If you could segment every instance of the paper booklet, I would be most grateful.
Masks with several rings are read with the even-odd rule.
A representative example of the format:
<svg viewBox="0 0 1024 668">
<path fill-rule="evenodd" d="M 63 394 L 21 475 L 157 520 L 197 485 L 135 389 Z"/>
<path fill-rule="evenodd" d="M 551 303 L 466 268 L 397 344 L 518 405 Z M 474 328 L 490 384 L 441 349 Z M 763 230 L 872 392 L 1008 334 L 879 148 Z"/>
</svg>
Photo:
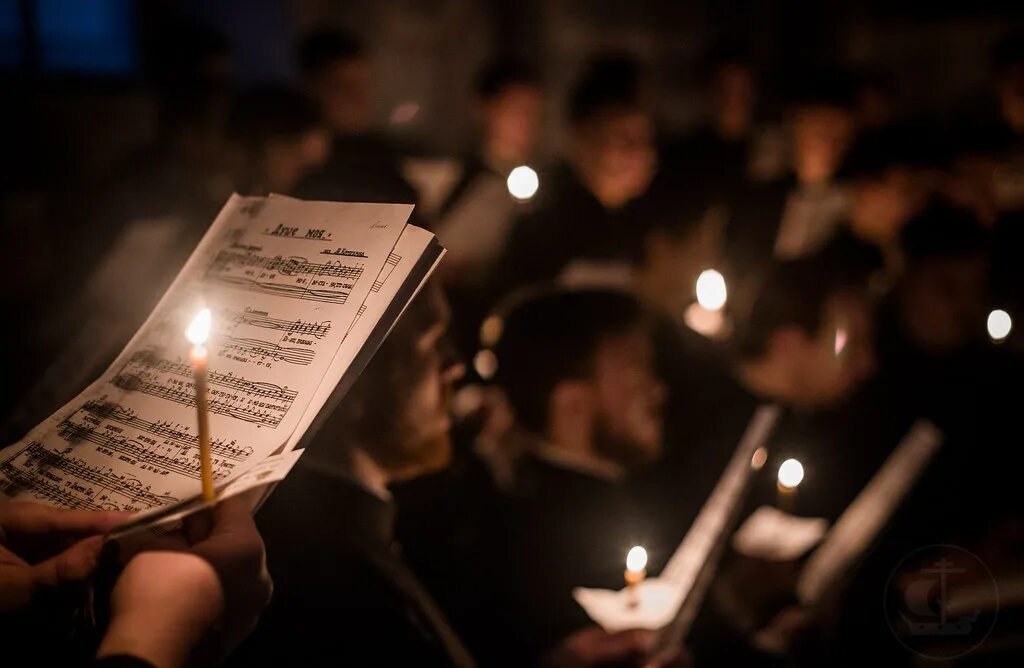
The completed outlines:
<svg viewBox="0 0 1024 668">
<path fill-rule="evenodd" d="M 147 320 L 102 376 L 18 442 L 0 451 L 0 496 L 69 508 L 138 511 L 141 524 L 180 517 L 198 504 L 201 485 L 194 382 L 185 331 L 192 317 L 204 306 L 212 311 L 213 326 L 209 340 L 208 395 L 212 465 L 219 499 L 282 480 L 320 424 L 323 414 L 335 407 L 445 253 L 432 233 L 407 224 L 412 205 L 300 201 L 282 196 L 248 197 L 232 196 Z"/>
</svg>

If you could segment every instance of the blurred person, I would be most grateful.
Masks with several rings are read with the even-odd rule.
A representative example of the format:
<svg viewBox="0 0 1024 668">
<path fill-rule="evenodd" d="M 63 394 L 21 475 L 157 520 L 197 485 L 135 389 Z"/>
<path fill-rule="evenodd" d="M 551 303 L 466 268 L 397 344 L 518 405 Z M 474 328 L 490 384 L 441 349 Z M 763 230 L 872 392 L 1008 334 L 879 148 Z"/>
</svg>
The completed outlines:
<svg viewBox="0 0 1024 668">
<path fill-rule="evenodd" d="M 503 576 L 487 584 L 496 589 L 493 615 L 498 632 L 487 658 L 489 665 L 535 665 L 539 657 L 558 655 L 558 641 L 571 634 L 584 632 L 592 623 L 571 596 L 575 586 L 621 587 L 624 555 L 634 544 L 643 544 L 644 529 L 632 514 L 624 483 L 631 470 L 658 457 L 661 450 L 661 411 L 664 389 L 654 371 L 654 351 L 650 324 L 642 307 L 628 295 L 603 289 L 545 291 L 518 299 L 505 315 L 502 334 L 494 350 L 498 361 L 497 380 L 512 409 L 516 421 L 508 438 L 517 442 L 519 451 L 513 485 L 502 492 L 503 525 L 495 528 L 499 537 L 489 541 Z M 500 642 L 501 636 L 510 639 L 513 651 Z"/>
<path fill-rule="evenodd" d="M 558 279 L 579 283 L 623 283 L 628 280 L 628 266 L 643 239 L 643 219 L 634 214 L 638 202 L 650 185 L 656 166 L 652 121 L 642 105 L 639 66 L 624 56 L 603 56 L 592 61 L 573 89 L 569 101 L 569 133 L 562 164 L 541 177 L 542 186 L 533 210 L 518 217 L 492 275 L 492 289 L 497 296 L 504 296 L 517 287 Z"/>
<path fill-rule="evenodd" d="M 491 304 L 487 303 L 486 283 L 511 231 L 514 218 L 530 208 L 529 201 L 519 201 L 509 191 L 507 180 L 511 171 L 518 166 L 527 164 L 533 157 L 539 135 L 539 126 L 543 100 L 539 74 L 528 64 L 512 59 L 498 59 L 486 64 L 476 77 L 474 88 L 474 110 L 479 129 L 478 144 L 474 153 L 463 162 L 461 175 L 442 207 L 435 228 L 436 233 L 448 251 L 445 262 L 439 269 L 439 278 L 445 283 L 455 316 L 453 326 L 455 338 L 461 350 L 474 351 L 477 326 Z"/>
<path fill-rule="evenodd" d="M 364 46 L 357 37 L 339 30 L 325 27 L 312 30 L 301 37 L 298 47 L 298 65 L 311 96 L 316 102 L 333 135 L 330 160 L 316 173 L 311 175 L 300 184 L 298 195 L 302 199 L 395 203 L 416 203 L 415 191 L 402 177 L 399 170 L 399 155 L 386 139 L 372 128 L 372 79 L 370 65 Z"/>
<path fill-rule="evenodd" d="M 543 99 L 539 75 L 531 66 L 515 60 L 501 59 L 488 63 L 477 75 L 474 87 L 474 110 L 479 128 L 478 144 L 474 153 L 463 162 L 461 175 L 442 206 L 436 232 L 449 250 L 442 275 L 447 284 L 467 288 L 478 288 L 489 272 L 509 232 L 513 217 L 520 213 L 524 205 L 509 193 L 506 181 L 514 167 L 527 164 L 533 157 L 539 135 Z"/>
<path fill-rule="evenodd" d="M 905 224 L 924 207 L 941 182 L 941 174 L 927 146 L 930 140 L 917 126 L 893 126 L 865 134 L 854 143 L 838 175 L 847 185 L 849 197 L 849 211 L 842 224 L 827 245 L 838 262 L 851 271 L 871 274 L 872 288 L 883 294 L 898 277 L 903 264 L 900 242 L 900 235 Z"/>
<path fill-rule="evenodd" d="M 315 665 L 350 663 L 358 665 L 472 666 L 476 663 L 445 615 L 404 559 L 393 535 L 396 509 L 388 486 L 445 468 L 451 453 L 448 399 L 452 383 L 463 373 L 453 361 L 444 337 L 449 313 L 441 291 L 428 285 L 414 301 L 293 472 L 257 516 L 267 546 L 271 571 L 275 574 L 275 598 L 252 636 L 233 658 L 239 666 L 270 662 Z M 564 639 L 559 666 L 590 665 L 636 652 L 647 637 L 614 636 L 589 628 L 587 633 Z M 503 573 L 481 563 L 463 565 L 468 570 L 480 569 L 480 578 L 502 579 Z M 503 636 L 502 650 L 516 651 L 512 637 Z M 297 508 L 318 508 L 318 512 L 296 513 Z"/>
<path fill-rule="evenodd" d="M 901 236 L 901 243 L 906 259 L 906 270 L 895 297 L 897 308 L 897 327 L 910 345 L 927 354 L 944 355 L 955 352 L 983 340 L 985 309 L 987 305 L 987 273 L 990 236 L 968 211 L 940 201 L 935 201 L 905 226 Z"/>
<path fill-rule="evenodd" d="M 229 119 L 229 134 L 237 151 L 236 160 L 239 172 L 238 187 L 245 195 L 290 194 L 304 177 L 324 164 L 331 148 L 328 131 L 322 124 L 314 106 L 303 94 L 280 85 L 264 85 L 241 91 L 234 101 Z"/>
<path fill-rule="evenodd" d="M 789 105 L 788 122 L 792 138 L 791 175 L 781 181 L 763 186 L 753 186 L 737 197 L 731 209 L 727 240 L 727 255 L 730 265 L 749 277 L 752 283 L 762 279 L 771 258 L 790 259 L 812 254 L 821 249 L 835 231 L 847 210 L 848 202 L 845 192 L 834 179 L 856 131 L 853 94 L 848 78 L 843 73 L 827 71 L 810 75 L 798 88 Z"/>
<path fill-rule="evenodd" d="M 682 199 L 706 198 L 713 204 L 726 205 L 750 179 L 756 130 L 757 83 L 750 55 L 740 48 L 723 45 L 709 55 L 704 78 L 710 110 L 709 116 L 697 131 L 666 143 L 654 189 L 663 188 L 683 192 Z"/>
<path fill-rule="evenodd" d="M 104 582 L 112 563 L 104 555 L 113 554 L 101 536 L 126 520 L 129 516 L 108 512 L 61 510 L 32 503 L 0 501 L 0 615 L 4 621 L 2 634 L 24 651 L 47 651 L 47 660 L 72 665 L 119 666 L 170 668 L 220 660 L 251 630 L 270 597 L 272 584 L 265 567 L 263 545 L 245 500 L 233 497 L 218 504 L 208 519 L 186 518 L 185 530 L 163 536 L 155 547 L 131 557 L 120 571 L 115 570 L 109 598 L 109 618 L 100 630 L 98 647 L 87 647 L 86 636 L 59 637 L 72 619 L 74 602 L 83 600 L 87 581 Z"/>
</svg>

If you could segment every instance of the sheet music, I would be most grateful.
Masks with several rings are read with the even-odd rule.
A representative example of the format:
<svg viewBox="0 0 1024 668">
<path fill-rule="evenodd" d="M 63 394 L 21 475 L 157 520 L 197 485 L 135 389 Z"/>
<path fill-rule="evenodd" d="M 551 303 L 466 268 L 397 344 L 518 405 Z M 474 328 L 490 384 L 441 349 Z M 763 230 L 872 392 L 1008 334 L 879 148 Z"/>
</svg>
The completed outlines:
<svg viewBox="0 0 1024 668">
<path fill-rule="evenodd" d="M 215 483 L 220 484 L 252 467 L 289 441 L 326 375 L 405 227 L 411 205 L 304 202 L 282 197 L 246 198 L 235 195 L 229 201 L 150 317 L 102 377 L 16 444 L 0 452 L 0 494 L 71 508 L 138 510 L 170 505 L 197 494 L 200 488 L 194 390 L 184 329 L 194 314 L 205 305 L 213 312 L 214 328 L 208 345 L 210 422 Z"/>
<path fill-rule="evenodd" d="M 798 598 L 806 605 L 814 604 L 850 569 L 867 549 L 907 494 L 940 447 L 943 439 L 943 433 L 928 420 L 918 420 L 896 449 L 886 460 L 881 468 L 843 513 L 826 536 L 822 545 L 810 556 L 799 577 L 796 588 Z"/>
<path fill-rule="evenodd" d="M 415 226 L 407 226 L 380 271 L 351 325 L 341 346 L 330 366 L 328 375 L 339 378 L 350 365 L 396 295 L 403 282 L 410 274 L 417 260 L 424 254 L 434 238 L 433 234 Z M 285 449 L 290 450 L 298 445 L 302 437 L 334 392 L 334 385 L 323 384 L 313 395 L 306 410 Z"/>
</svg>

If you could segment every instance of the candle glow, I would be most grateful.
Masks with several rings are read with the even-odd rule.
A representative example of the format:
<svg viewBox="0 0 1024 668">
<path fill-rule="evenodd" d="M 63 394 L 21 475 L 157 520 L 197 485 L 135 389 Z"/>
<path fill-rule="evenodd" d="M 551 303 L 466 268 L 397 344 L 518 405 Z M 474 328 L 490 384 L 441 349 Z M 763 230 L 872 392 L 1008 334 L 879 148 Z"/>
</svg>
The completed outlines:
<svg viewBox="0 0 1024 668">
<path fill-rule="evenodd" d="M 713 269 L 709 269 L 702 272 L 698 277 L 695 290 L 698 303 L 704 308 L 711 311 L 718 311 L 724 306 L 727 300 L 727 288 L 724 278 L 721 273 Z"/>
<path fill-rule="evenodd" d="M 507 179 L 507 187 L 510 194 L 518 200 L 523 201 L 531 199 L 536 193 L 539 187 L 539 178 L 535 170 L 524 164 L 513 169 L 510 173 Z"/>
<path fill-rule="evenodd" d="M 186 330 L 185 334 L 188 341 L 195 346 L 200 346 L 206 343 L 211 328 L 212 320 L 212 314 L 209 308 L 204 308 L 197 313 Z"/>
<path fill-rule="evenodd" d="M 780 486 L 787 489 L 792 489 L 797 487 L 802 481 L 804 477 L 804 468 L 798 460 L 790 458 L 784 461 L 780 466 L 778 473 L 778 481 Z"/>
<path fill-rule="evenodd" d="M 1001 341 L 1008 337 L 1012 329 L 1012 319 L 1007 311 L 1000 309 L 995 309 L 988 314 L 987 323 L 987 330 L 989 335 L 993 341 Z"/>
<path fill-rule="evenodd" d="M 627 571 L 635 573 L 639 573 L 644 571 L 647 565 L 648 557 L 646 550 L 641 546 L 635 546 L 628 551 L 626 562 Z"/>
<path fill-rule="evenodd" d="M 212 323 L 212 313 L 207 307 L 198 312 L 191 322 L 185 333 L 187 340 L 192 343 L 191 358 L 195 391 L 195 402 L 197 414 L 197 432 L 203 500 L 210 504 L 215 500 L 210 445 L 207 393 L 207 352 L 204 344 L 208 339 Z"/>
</svg>

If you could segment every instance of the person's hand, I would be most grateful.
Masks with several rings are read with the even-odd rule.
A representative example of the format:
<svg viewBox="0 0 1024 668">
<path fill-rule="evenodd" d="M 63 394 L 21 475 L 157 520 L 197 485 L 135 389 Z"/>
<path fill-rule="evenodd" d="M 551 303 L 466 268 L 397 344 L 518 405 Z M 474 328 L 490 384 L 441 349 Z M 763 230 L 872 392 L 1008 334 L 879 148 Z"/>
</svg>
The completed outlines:
<svg viewBox="0 0 1024 668">
<path fill-rule="evenodd" d="M 102 544 L 102 534 L 128 519 L 129 515 L 120 513 L 76 510 L 68 511 L 28 502 L 0 501 L 0 613 L 12 612 L 27 606 L 42 588 L 56 588 L 85 581 L 95 569 Z"/>
<path fill-rule="evenodd" d="M 140 553 L 130 560 L 115 584 L 111 597 L 111 622 L 100 646 L 98 657 L 131 655 L 145 660 L 160 668 L 182 665 L 200 654 L 213 661 L 224 656 L 251 631 L 270 598 L 272 586 L 266 567 L 263 543 L 256 529 L 247 503 L 240 497 L 220 502 L 212 511 L 212 517 L 190 517 L 183 532 L 159 543 L 160 550 Z"/>
</svg>

